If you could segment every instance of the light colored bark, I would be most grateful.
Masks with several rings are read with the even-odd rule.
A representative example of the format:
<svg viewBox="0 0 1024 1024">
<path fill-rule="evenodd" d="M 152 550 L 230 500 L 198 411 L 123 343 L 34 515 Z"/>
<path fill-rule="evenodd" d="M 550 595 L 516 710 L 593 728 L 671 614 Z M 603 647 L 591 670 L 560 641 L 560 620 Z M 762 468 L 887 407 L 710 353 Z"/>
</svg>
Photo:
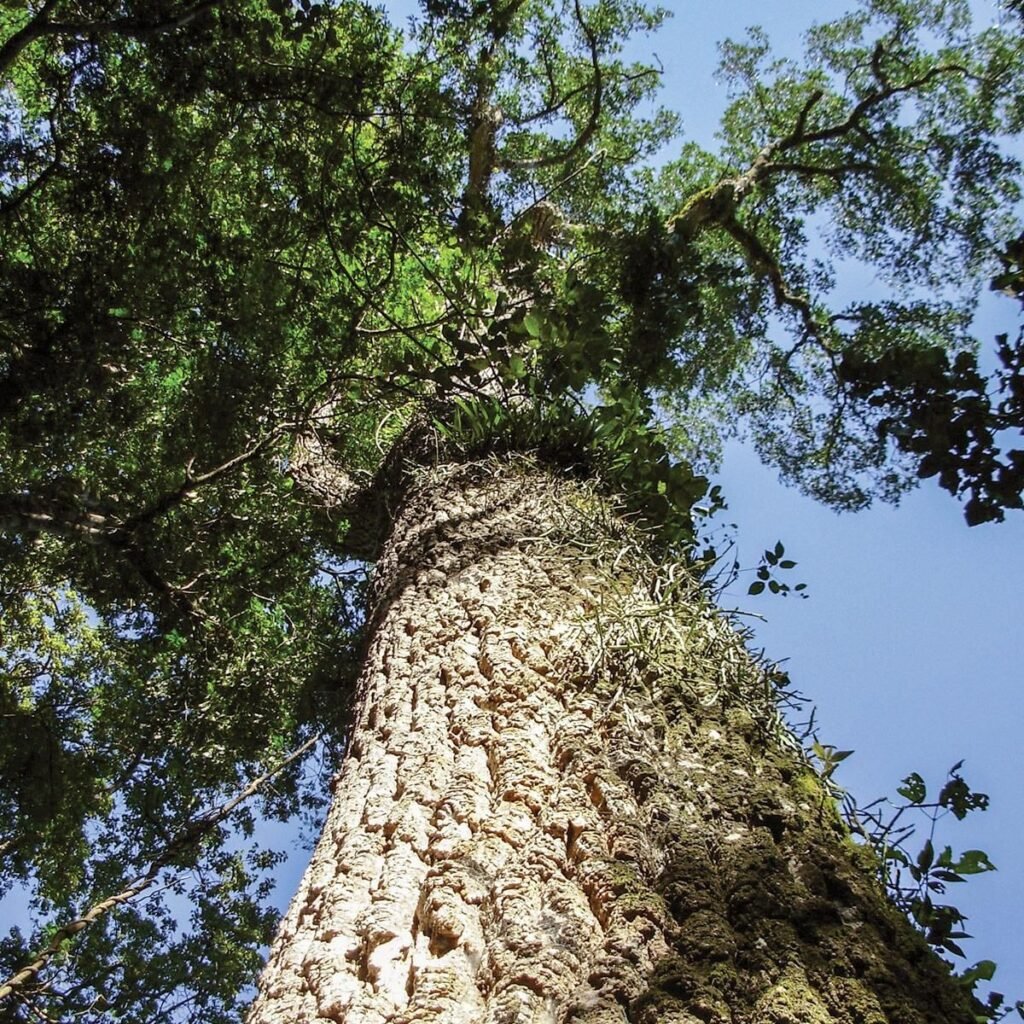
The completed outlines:
<svg viewBox="0 0 1024 1024">
<path fill-rule="evenodd" d="M 348 1024 L 562 1024 L 699 1024 L 939 1023 L 971 1022 L 967 1005 L 936 959 L 882 899 L 812 772 L 786 745 L 765 682 L 727 626 L 713 616 L 686 577 L 646 563 L 633 539 L 595 495 L 521 460 L 426 471 L 409 489 L 377 568 L 375 605 L 356 721 L 325 829 L 271 953 L 249 1024 L 331 1021 Z"/>
</svg>

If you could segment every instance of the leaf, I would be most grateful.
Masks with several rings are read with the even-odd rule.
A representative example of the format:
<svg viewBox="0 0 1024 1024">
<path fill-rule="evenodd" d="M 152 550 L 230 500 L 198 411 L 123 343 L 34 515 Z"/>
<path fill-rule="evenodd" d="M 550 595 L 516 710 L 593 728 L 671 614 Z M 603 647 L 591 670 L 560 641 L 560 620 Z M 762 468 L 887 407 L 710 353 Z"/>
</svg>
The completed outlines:
<svg viewBox="0 0 1024 1024">
<path fill-rule="evenodd" d="M 762 593 L 765 588 L 765 581 L 758 580 L 751 584 L 748 590 L 748 594 L 755 595 Z"/>
<path fill-rule="evenodd" d="M 883 859 L 897 863 L 905 867 L 910 867 L 910 863 L 909 859 L 905 853 L 897 847 L 886 846 Z"/>
<path fill-rule="evenodd" d="M 989 960 L 983 960 L 978 962 L 958 976 L 958 981 L 963 984 L 972 987 L 979 981 L 991 981 L 995 974 L 998 965 L 993 961 Z"/>
<path fill-rule="evenodd" d="M 927 872 L 933 863 L 934 855 L 934 848 L 931 840 L 928 838 L 917 856 L 917 866 L 923 872 Z"/>
<path fill-rule="evenodd" d="M 958 873 L 967 875 L 976 874 L 997 870 L 996 866 L 990 861 L 986 853 L 980 850 L 967 850 L 962 853 L 959 860 L 952 866 L 952 870 Z"/>
<path fill-rule="evenodd" d="M 920 774 L 914 772 L 903 779 L 903 785 L 897 788 L 897 793 L 912 803 L 917 804 L 923 802 L 927 794 L 926 786 L 923 779 Z"/>
<path fill-rule="evenodd" d="M 989 798 L 987 794 L 973 792 L 961 776 L 954 774 L 943 787 L 938 798 L 938 803 L 944 807 L 948 807 L 960 821 L 972 810 L 986 810 L 989 804 Z"/>
</svg>

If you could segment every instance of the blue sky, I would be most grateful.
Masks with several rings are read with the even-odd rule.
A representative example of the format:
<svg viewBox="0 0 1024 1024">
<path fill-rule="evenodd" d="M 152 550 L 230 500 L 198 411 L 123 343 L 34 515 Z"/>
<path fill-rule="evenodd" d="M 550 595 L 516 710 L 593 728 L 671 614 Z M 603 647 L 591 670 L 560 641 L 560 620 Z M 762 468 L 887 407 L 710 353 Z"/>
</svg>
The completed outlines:
<svg viewBox="0 0 1024 1024">
<path fill-rule="evenodd" d="M 1024 856 L 1020 845 L 1024 805 L 1024 747 L 1019 740 L 1024 708 L 1021 665 L 1014 638 L 1020 629 L 1024 567 L 1024 515 L 1002 524 L 967 528 L 956 503 L 929 481 L 896 509 L 881 506 L 859 514 L 839 515 L 785 487 L 748 452 L 735 447 L 727 455 L 722 481 L 730 506 L 728 517 L 739 524 L 740 562 L 754 566 L 762 548 L 782 538 L 789 556 L 799 563 L 792 576 L 807 583 L 810 599 L 747 598 L 745 583 L 734 586 L 724 602 L 764 615 L 767 622 L 753 621 L 758 639 L 772 659 L 785 661 L 793 683 L 817 705 L 822 740 L 856 753 L 840 767 L 837 779 L 863 803 L 889 793 L 912 770 L 939 784 L 949 767 L 962 758 L 968 783 L 991 796 L 992 808 L 958 823 L 951 817 L 940 826 L 939 843 L 986 850 L 999 870 L 956 888 L 950 897 L 970 918 L 967 930 L 977 937 L 965 946 L 969 961 L 991 959 L 1000 964 L 994 988 L 1024 999 L 1024 967 L 1020 953 L 1019 922 L 1024 916 Z"/>
</svg>

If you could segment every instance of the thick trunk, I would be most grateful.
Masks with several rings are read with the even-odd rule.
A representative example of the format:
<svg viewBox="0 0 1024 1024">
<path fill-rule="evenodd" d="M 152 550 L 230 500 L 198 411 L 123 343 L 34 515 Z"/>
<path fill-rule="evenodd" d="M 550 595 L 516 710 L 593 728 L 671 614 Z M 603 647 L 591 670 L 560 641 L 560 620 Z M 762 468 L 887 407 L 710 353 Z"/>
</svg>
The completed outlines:
<svg viewBox="0 0 1024 1024">
<path fill-rule="evenodd" d="M 423 474 L 406 496 L 377 569 L 377 600 L 354 732 L 325 830 L 271 953 L 249 1024 L 424 1022 L 519 1024 L 572 1021 L 772 1024 L 973 1022 L 968 1004 L 939 961 L 884 900 L 816 779 L 785 739 L 764 681 L 731 633 L 679 574 L 651 565 L 601 501 L 584 488 L 560 481 L 525 461 L 451 467 Z"/>
</svg>

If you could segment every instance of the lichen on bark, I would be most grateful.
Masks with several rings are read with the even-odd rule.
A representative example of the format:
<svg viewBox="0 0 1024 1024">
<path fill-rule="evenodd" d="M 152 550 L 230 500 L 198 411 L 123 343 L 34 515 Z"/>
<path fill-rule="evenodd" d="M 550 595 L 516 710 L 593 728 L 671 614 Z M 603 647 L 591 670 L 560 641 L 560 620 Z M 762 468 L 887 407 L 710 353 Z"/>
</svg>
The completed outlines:
<svg viewBox="0 0 1024 1024">
<path fill-rule="evenodd" d="M 362 1024 L 428 1022 L 632 1024 L 879 1022 L 929 1024 L 974 1021 L 967 998 L 864 870 L 823 790 L 807 786 L 808 766 L 786 736 L 763 674 L 688 576 L 652 562 L 640 541 L 595 492 L 526 458 L 426 468 L 410 478 L 376 569 L 369 641 L 354 726 L 325 829 L 273 949 L 249 1023 L 334 1021 Z"/>
</svg>

